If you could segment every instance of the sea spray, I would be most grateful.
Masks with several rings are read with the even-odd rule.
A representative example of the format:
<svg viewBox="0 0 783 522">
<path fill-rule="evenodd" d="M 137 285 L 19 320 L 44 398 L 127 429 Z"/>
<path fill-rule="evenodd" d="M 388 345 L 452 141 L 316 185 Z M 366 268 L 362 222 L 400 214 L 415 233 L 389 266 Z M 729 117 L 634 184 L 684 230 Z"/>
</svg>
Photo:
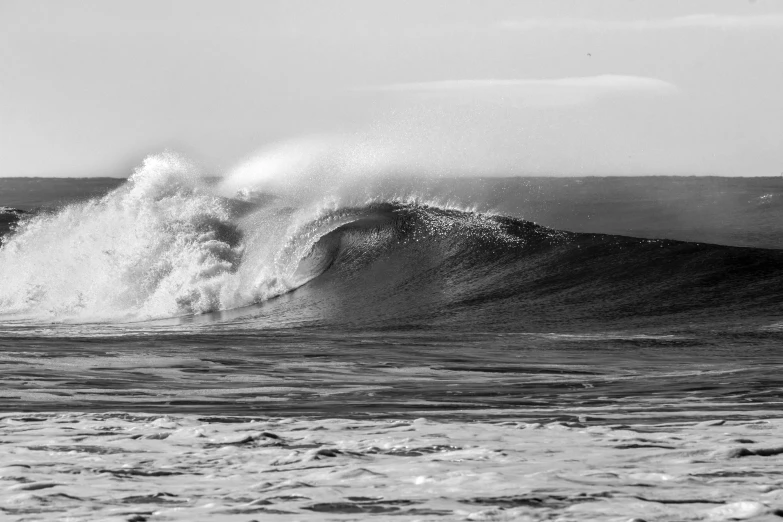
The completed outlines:
<svg viewBox="0 0 783 522">
<path fill-rule="evenodd" d="M 247 306 L 287 292 L 318 276 L 318 270 L 328 265 L 328 257 L 310 250 L 323 235 L 361 215 L 353 216 L 351 210 L 386 201 L 422 202 L 429 176 L 402 179 L 395 174 L 389 151 L 372 142 L 318 137 L 273 145 L 214 180 L 183 156 L 170 152 L 148 157 L 123 186 L 96 200 L 69 205 L 51 213 L 42 213 L 24 222 L 0 252 L 0 315 L 68 321 L 135 320 L 206 312 Z"/>
</svg>

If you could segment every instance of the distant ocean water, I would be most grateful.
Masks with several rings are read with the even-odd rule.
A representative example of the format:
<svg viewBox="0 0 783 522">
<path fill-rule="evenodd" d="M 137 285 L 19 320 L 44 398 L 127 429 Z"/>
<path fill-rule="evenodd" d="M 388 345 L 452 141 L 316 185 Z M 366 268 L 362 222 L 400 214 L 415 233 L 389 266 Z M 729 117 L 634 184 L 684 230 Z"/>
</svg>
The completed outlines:
<svg viewBox="0 0 783 522">
<path fill-rule="evenodd" d="M 298 192 L 287 185 L 242 185 L 199 175 L 182 159 L 166 155 L 149 159 L 129 180 L 51 181 L 0 180 L 0 350 L 0 397 L 4 411 L 132 411 L 207 414 L 475 418 L 674 420 L 712 413 L 726 417 L 774 415 L 783 397 L 783 305 L 783 178 L 543 178 L 399 179 Z"/>
</svg>

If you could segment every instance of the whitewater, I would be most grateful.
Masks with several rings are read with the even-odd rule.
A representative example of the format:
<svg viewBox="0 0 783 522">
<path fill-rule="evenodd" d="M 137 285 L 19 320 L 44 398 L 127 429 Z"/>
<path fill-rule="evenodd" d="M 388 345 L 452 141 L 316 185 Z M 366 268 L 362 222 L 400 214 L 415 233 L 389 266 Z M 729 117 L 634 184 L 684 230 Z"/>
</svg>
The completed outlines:
<svg viewBox="0 0 783 522">
<path fill-rule="evenodd" d="M 780 479 L 783 315 L 783 182 L 773 178 L 501 178 L 460 176 L 396 162 L 382 148 L 334 149 L 328 143 L 307 141 L 280 145 L 221 173 L 208 172 L 172 151 L 149 157 L 125 180 L 113 181 L 97 194 L 72 180 L 68 189 L 85 196 L 65 201 L 32 197 L 24 181 L 0 194 L 0 318 L 0 510 L 9 520 L 541 520 L 776 520 L 783 514 L 783 483 Z"/>
<path fill-rule="evenodd" d="M 254 203 L 220 197 L 185 159 L 170 154 L 150 158 L 133 175 L 125 186 L 98 200 L 68 207 L 52 215 L 39 216 L 26 223 L 3 250 L 4 277 L 2 302 L 4 311 L 19 314 L 44 314 L 56 318 L 82 320 L 130 319 L 162 317 L 235 308 L 281 294 L 304 282 L 295 273 L 298 260 L 309 247 L 308 238 L 314 231 L 302 229 L 302 219 L 318 220 L 318 208 L 305 217 L 286 207 L 253 212 Z"/>
</svg>

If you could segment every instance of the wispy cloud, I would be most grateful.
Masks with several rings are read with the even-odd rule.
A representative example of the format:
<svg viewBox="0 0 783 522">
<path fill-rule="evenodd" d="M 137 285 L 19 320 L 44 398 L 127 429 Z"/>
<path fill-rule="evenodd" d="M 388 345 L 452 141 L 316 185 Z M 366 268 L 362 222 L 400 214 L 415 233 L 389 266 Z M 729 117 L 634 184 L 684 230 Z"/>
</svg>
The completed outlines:
<svg viewBox="0 0 783 522">
<path fill-rule="evenodd" d="M 606 20 L 575 18 L 534 18 L 502 21 L 497 24 L 502 29 L 519 31 L 548 29 L 557 30 L 583 30 L 594 31 L 617 30 L 664 30 L 693 28 L 728 29 L 783 28 L 783 14 L 774 14 L 745 16 L 710 14 L 699 14 L 663 19 L 621 20 Z"/>
<path fill-rule="evenodd" d="M 618 75 L 601 75 L 586 77 L 573 77 L 553 79 L 473 79 L 453 80 L 413 83 L 403 83 L 372 87 L 362 90 L 403 93 L 435 98 L 446 98 L 461 102 L 485 101 L 494 102 L 510 102 L 516 106 L 545 107 L 575 105 L 589 102 L 614 93 L 641 93 L 670 94 L 678 91 L 676 86 L 663 80 L 646 77 Z"/>
</svg>

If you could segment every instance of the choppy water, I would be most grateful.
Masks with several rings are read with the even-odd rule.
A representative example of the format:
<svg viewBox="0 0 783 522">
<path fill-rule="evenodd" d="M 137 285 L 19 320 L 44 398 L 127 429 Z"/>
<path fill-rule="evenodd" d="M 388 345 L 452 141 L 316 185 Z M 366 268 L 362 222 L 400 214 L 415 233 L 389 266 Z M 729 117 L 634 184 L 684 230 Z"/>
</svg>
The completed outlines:
<svg viewBox="0 0 783 522">
<path fill-rule="evenodd" d="M 783 318 L 782 181 L 750 179 L 449 180 L 344 176 L 248 176 L 248 168 L 219 179 L 206 178 L 180 156 L 152 156 L 128 181 L 101 197 L 22 215 L 5 210 L 6 222 L 17 222 L 0 250 L 0 398 L 3 411 L 116 410 L 243 415 L 268 413 L 325 416 L 429 416 L 469 418 L 510 417 L 556 419 L 584 416 L 600 419 L 676 419 L 718 411 L 722 416 L 771 415 L 781 406 Z M 0 205 L 17 206 L 9 190 Z"/>
</svg>

